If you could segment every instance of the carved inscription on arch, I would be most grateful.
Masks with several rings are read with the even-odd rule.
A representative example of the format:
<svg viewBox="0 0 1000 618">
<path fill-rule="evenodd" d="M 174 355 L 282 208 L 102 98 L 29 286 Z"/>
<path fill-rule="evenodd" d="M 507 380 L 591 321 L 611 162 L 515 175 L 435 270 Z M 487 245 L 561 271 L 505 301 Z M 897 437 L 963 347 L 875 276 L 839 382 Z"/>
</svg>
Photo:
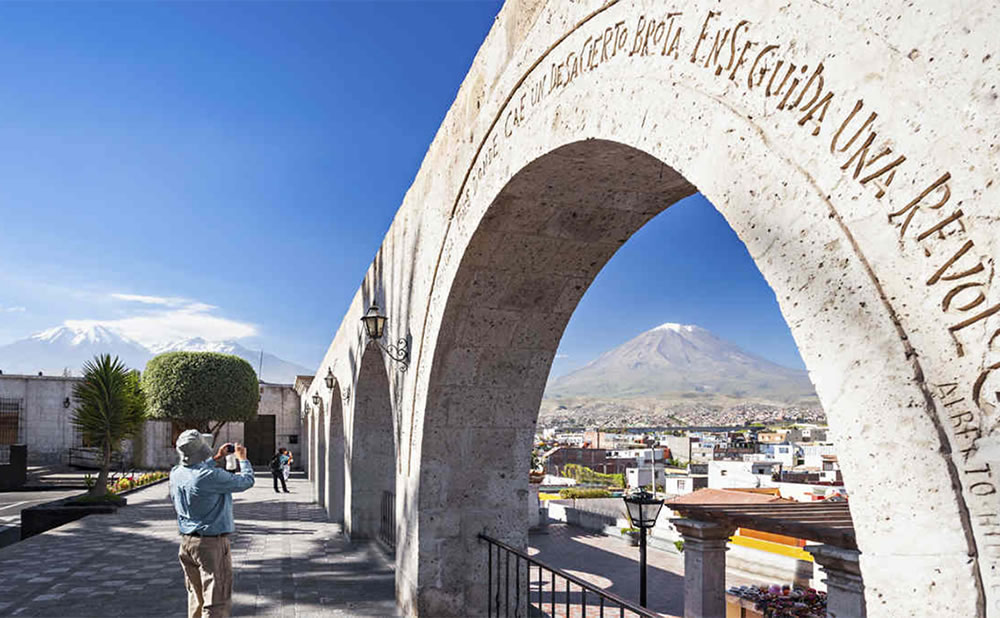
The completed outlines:
<svg viewBox="0 0 1000 618">
<path fill-rule="evenodd" d="M 976 441 L 983 435 L 983 413 L 996 413 L 1000 402 L 1000 303 L 993 288 L 994 258 L 979 248 L 967 232 L 966 211 L 972 208 L 957 197 L 971 193 L 950 171 L 900 151 L 891 135 L 886 135 L 878 120 L 883 110 L 872 109 L 863 99 L 850 97 L 828 82 L 823 58 L 797 58 L 793 41 L 770 40 L 760 34 L 754 23 L 725 9 L 686 14 L 680 6 L 653 14 L 605 15 L 578 25 L 536 63 L 511 94 L 482 143 L 457 202 L 457 210 L 468 205 L 505 143 L 527 124 L 534 110 L 575 85 L 581 78 L 625 62 L 652 62 L 665 71 L 705 71 L 711 79 L 731 83 L 722 96 L 757 97 L 766 113 L 779 118 L 786 113 L 790 127 L 799 127 L 842 175 L 871 192 L 873 208 L 881 208 L 887 225 L 896 231 L 901 247 L 914 248 L 923 260 L 923 288 L 939 308 L 944 331 L 952 344 L 952 360 L 983 356 L 984 361 L 975 373 L 932 388 L 940 424 L 945 427 L 977 537 L 989 540 L 1000 520 L 993 510 L 995 487 L 990 467 L 976 464 Z M 984 557 L 1000 558 L 1000 548 L 985 544 Z M 1000 603 L 1000 580 L 989 586 Z M 984 349 L 981 334 L 985 326 L 989 335 Z M 905 176 L 913 182 L 898 181 Z"/>
<path fill-rule="evenodd" d="M 575 82 L 579 77 L 630 58 L 689 63 L 721 79 L 729 80 L 748 93 L 762 97 L 773 113 L 782 112 L 827 148 L 837 168 L 864 187 L 871 187 L 877 201 L 890 194 L 896 175 L 919 169 L 925 161 L 910 161 L 905 153 L 894 151 L 891 137 L 881 136 L 877 124 L 880 112 L 868 109 L 861 98 L 849 103 L 850 111 L 840 119 L 829 114 L 839 96 L 825 81 L 823 59 L 806 63 L 785 54 L 786 43 L 756 39 L 751 21 L 712 10 L 694 17 L 679 10 L 666 10 L 657 15 L 642 14 L 597 25 L 584 24 L 552 52 L 526 79 L 501 112 L 501 120 L 487 138 L 460 199 L 460 206 L 468 204 L 480 181 L 496 158 L 503 143 L 525 124 L 533 109 Z M 925 179 L 916 193 L 905 197 L 905 205 L 887 211 L 887 222 L 897 228 L 902 242 L 915 243 L 926 258 L 927 293 L 937 298 L 956 357 L 963 357 L 976 328 L 1000 313 L 1000 306 L 991 287 L 994 273 L 994 259 L 980 251 L 966 233 L 965 213 L 953 200 L 952 174 L 946 169 Z M 965 386 L 982 410 L 1000 405 L 1000 369 L 989 362 L 979 375 L 971 376 Z M 988 350 L 1000 362 L 1000 327 L 996 327 Z"/>
</svg>

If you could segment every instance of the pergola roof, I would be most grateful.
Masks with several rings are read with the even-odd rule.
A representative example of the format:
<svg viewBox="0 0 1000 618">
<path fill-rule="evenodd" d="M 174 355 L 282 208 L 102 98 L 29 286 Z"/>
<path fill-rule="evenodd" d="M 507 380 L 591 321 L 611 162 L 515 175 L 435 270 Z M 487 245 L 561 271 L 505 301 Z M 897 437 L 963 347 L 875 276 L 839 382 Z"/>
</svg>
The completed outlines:
<svg viewBox="0 0 1000 618">
<path fill-rule="evenodd" d="M 810 540 L 842 548 L 856 550 L 857 546 L 853 524 L 847 502 L 823 502 L 793 503 L 775 502 L 760 504 L 684 504 L 670 503 L 666 505 L 686 518 L 717 523 L 728 526 L 745 528 Z"/>
</svg>

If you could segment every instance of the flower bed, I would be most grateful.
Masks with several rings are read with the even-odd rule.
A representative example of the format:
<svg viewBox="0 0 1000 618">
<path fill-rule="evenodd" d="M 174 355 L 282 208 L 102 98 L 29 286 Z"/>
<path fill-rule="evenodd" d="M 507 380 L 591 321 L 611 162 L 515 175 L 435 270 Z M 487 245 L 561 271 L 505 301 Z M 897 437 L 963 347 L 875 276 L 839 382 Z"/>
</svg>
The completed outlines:
<svg viewBox="0 0 1000 618">
<path fill-rule="evenodd" d="M 131 475 L 120 478 L 108 485 L 108 492 L 115 494 L 121 494 L 165 479 L 169 477 L 168 472 L 158 471 L 136 475 Z"/>
<path fill-rule="evenodd" d="M 826 616 L 827 594 L 813 589 L 792 589 L 788 586 L 773 586 L 740 586 L 729 589 L 728 594 L 753 602 L 756 610 L 762 613 L 765 618 L 821 618 Z"/>
</svg>

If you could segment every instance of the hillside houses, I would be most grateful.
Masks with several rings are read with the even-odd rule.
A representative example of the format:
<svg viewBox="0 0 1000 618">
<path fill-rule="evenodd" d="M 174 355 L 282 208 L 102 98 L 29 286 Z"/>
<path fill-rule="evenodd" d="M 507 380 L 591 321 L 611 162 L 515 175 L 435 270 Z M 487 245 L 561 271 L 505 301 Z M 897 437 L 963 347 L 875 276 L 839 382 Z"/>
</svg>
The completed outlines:
<svg viewBox="0 0 1000 618">
<path fill-rule="evenodd" d="M 604 474 L 622 474 L 628 487 L 655 485 L 657 491 L 667 495 L 683 495 L 703 488 L 720 489 L 775 489 L 782 498 L 804 501 L 822 500 L 836 495 L 846 497 L 835 446 L 827 440 L 827 427 L 808 424 L 786 427 L 726 427 L 658 429 L 615 431 L 579 430 L 562 432 L 550 430 L 538 438 L 547 448 L 541 464 L 549 475 L 558 475 L 567 463 L 578 464 Z"/>
</svg>

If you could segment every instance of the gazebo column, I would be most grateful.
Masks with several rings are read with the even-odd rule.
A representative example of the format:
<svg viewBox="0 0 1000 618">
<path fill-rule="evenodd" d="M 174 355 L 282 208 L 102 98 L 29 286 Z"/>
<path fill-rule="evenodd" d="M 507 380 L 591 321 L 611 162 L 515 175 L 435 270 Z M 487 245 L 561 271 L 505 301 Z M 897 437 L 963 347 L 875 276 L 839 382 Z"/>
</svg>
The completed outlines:
<svg viewBox="0 0 1000 618">
<path fill-rule="evenodd" d="M 685 570 L 684 581 L 684 618 L 716 618 L 726 615 L 725 587 L 725 571 L 726 567 L 725 554 L 729 537 L 735 532 L 735 528 L 716 523 L 683 518 L 670 520 L 683 537 Z"/>
<path fill-rule="evenodd" d="M 821 566 L 826 574 L 827 595 L 827 613 L 830 618 L 864 618 L 866 614 L 864 594 L 864 587 L 859 565 L 860 551 L 828 545 L 805 546 L 806 551 L 813 555 L 815 562 Z"/>
</svg>

